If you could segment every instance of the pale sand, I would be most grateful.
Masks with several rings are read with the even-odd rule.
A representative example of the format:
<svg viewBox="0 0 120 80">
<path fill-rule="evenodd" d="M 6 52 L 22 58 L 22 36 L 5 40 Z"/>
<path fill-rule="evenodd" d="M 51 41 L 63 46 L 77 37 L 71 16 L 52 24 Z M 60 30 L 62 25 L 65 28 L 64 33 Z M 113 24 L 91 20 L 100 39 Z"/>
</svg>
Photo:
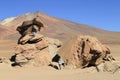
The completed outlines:
<svg viewBox="0 0 120 80">
<path fill-rule="evenodd" d="M 54 69 L 49 67 L 48 69 L 47 67 L 41 68 L 32 68 L 34 67 L 28 68 L 20 68 L 16 67 L 18 68 L 13 68 L 9 66 L 7 65 L 9 64 L 0 64 L 0 74 L 1 72 L 0 80 L 120 80 L 120 71 L 116 72 L 115 74 L 102 72 L 96 72 L 95 70 L 91 69 L 87 70 L 89 69 L 80 70 L 82 69 L 65 70 L 67 69 L 61 70 L 56 70 Z"/>
</svg>

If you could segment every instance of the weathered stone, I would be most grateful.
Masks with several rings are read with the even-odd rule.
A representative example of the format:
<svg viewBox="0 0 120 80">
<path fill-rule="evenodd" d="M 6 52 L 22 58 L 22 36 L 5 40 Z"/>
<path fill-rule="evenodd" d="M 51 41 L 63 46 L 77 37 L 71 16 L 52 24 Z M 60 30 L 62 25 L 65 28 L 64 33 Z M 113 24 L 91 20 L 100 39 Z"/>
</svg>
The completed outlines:
<svg viewBox="0 0 120 80">
<path fill-rule="evenodd" d="M 33 36 L 30 34 L 25 35 L 24 37 L 20 38 L 19 43 L 21 44 L 32 43 L 36 43 L 42 40 L 43 36 L 44 35 L 38 34 L 36 32 L 35 36 Z"/>
<path fill-rule="evenodd" d="M 114 60 L 114 59 L 111 55 L 110 52 L 109 46 L 108 48 L 106 45 L 104 45 L 99 41 L 95 38 L 90 36 L 79 36 L 73 40 L 69 41 L 72 43 L 68 43 L 72 46 L 66 46 L 68 47 L 67 49 L 69 50 L 65 51 L 64 55 L 63 53 L 60 54 L 63 58 L 65 62 L 65 64 L 71 65 L 71 64 L 77 68 L 83 68 L 89 66 L 96 66 L 102 63 L 107 60 L 107 61 Z M 107 56 L 111 57 L 111 59 L 107 59 L 109 58 Z"/>
<path fill-rule="evenodd" d="M 40 21 L 39 19 L 35 18 L 35 19 L 28 21 L 23 22 L 23 24 L 17 28 L 17 30 L 21 35 L 21 36 L 18 41 L 18 46 L 15 47 L 15 56 L 14 54 L 11 58 L 11 61 L 15 62 L 12 64 L 22 66 L 27 65 L 31 65 L 29 64 L 36 66 L 42 66 L 46 65 L 48 66 L 52 60 L 52 59 L 55 53 L 56 55 L 57 51 L 61 45 L 61 42 L 60 41 L 56 39 L 48 38 L 44 36 L 39 33 L 38 33 L 43 25 Z"/>
<path fill-rule="evenodd" d="M 10 61 L 6 58 L 4 57 L 0 57 L 0 63 L 10 63 Z"/>
<path fill-rule="evenodd" d="M 33 65 L 33 66 L 45 66 L 45 65 L 48 66 L 52 60 L 52 59 L 54 55 L 53 54 L 56 54 L 58 49 L 59 49 L 58 45 L 55 44 L 54 43 L 61 44 L 61 42 L 59 41 L 58 42 L 54 42 L 54 43 L 49 41 L 49 40 L 52 40 L 52 38 L 47 38 L 47 37 L 45 37 L 43 38 L 38 42 L 37 43 L 33 43 L 31 44 L 31 43 L 28 43 L 23 45 L 23 44 L 18 44 L 18 46 L 15 47 L 15 55 L 14 54 L 12 58 L 14 58 L 14 60 L 13 60 L 15 62 L 15 64 L 20 66 L 25 66 L 25 65 Z M 58 43 L 58 42 L 60 42 L 60 43 Z M 54 40 L 54 39 L 53 39 Z M 49 41 L 49 42 L 48 41 Z M 54 53 L 53 53 L 54 52 Z"/>
<path fill-rule="evenodd" d="M 37 45 L 35 45 L 38 50 L 41 50 L 48 47 L 48 43 L 43 40 L 37 43 L 35 44 Z"/>
<path fill-rule="evenodd" d="M 32 19 L 34 20 L 24 21 L 23 23 L 20 27 L 19 25 L 16 30 L 22 35 L 20 36 L 28 35 L 26 34 L 31 34 L 33 27 L 34 26 L 38 27 L 38 30 L 36 31 L 40 31 L 41 27 L 45 26 L 40 22 L 41 21 L 37 18 Z"/>
</svg>

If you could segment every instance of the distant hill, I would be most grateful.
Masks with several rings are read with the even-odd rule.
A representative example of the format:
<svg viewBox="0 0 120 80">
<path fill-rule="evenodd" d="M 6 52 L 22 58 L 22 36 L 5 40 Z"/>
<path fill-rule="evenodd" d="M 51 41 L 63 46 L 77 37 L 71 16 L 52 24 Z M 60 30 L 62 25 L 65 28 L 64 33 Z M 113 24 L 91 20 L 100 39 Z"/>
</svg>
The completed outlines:
<svg viewBox="0 0 120 80">
<path fill-rule="evenodd" d="M 36 12 L 34 13 L 30 13 L 21 15 L 17 17 L 8 18 L 4 20 L 1 22 L 0 23 L 0 39 L 3 40 L 17 40 L 20 36 L 18 32 L 16 30 L 17 26 L 21 25 L 23 21 L 30 20 L 31 20 L 36 17 L 39 17 L 41 21 L 44 25 L 45 26 L 42 30 L 41 33 L 47 36 L 59 39 L 64 42 L 65 42 L 77 35 L 89 35 L 97 37 L 98 39 L 104 43 L 120 44 L 120 32 L 115 32 L 103 30 L 95 27 L 77 23 L 62 19 L 54 17 L 52 17 L 40 12 Z"/>
</svg>

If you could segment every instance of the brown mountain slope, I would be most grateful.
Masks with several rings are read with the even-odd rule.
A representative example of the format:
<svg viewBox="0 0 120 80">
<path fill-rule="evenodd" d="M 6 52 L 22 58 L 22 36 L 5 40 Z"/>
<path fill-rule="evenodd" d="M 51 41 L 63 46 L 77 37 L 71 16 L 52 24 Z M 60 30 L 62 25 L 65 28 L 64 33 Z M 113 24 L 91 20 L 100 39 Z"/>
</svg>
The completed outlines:
<svg viewBox="0 0 120 80">
<path fill-rule="evenodd" d="M 0 39 L 4 39 L 6 36 L 13 34 L 13 30 L 9 28 L 7 28 L 7 27 L 0 24 Z"/>
<path fill-rule="evenodd" d="M 70 39 L 79 34 L 83 34 L 95 36 L 96 37 L 104 43 L 113 43 L 115 44 L 120 43 L 120 32 L 115 32 L 107 31 L 100 29 L 90 26 L 82 24 L 80 24 L 73 22 L 57 18 L 49 16 L 45 14 L 38 12 L 34 12 L 36 13 L 31 13 L 22 15 L 12 19 L 5 23 L 4 24 L 5 27 L 0 28 L 1 33 L 0 36 L 4 35 L 2 39 L 13 40 L 17 40 L 20 36 L 16 30 L 16 27 L 22 24 L 23 21 L 30 20 L 36 17 L 39 17 L 41 21 L 44 25 L 45 27 L 43 28 L 41 33 L 47 36 L 57 38 L 63 41 L 64 42 L 65 42 Z M 6 29 L 7 27 L 7 30 L 10 30 L 5 32 L 7 33 L 5 34 L 3 32 L 6 31 L 1 29 Z M 3 21 L 0 23 L 3 25 L 2 23 Z M 13 32 L 8 32 L 11 31 Z"/>
</svg>

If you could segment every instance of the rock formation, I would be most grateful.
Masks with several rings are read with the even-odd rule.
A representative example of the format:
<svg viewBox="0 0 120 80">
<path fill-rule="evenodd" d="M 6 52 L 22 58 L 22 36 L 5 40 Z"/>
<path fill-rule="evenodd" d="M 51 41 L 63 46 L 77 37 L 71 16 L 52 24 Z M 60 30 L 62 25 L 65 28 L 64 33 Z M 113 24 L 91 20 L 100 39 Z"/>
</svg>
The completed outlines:
<svg viewBox="0 0 120 80">
<path fill-rule="evenodd" d="M 18 65 L 20 66 L 27 65 L 42 66 L 47 65 L 47 66 L 50 64 L 55 67 L 56 65 L 58 68 L 58 64 L 57 63 L 55 64 L 54 62 L 58 62 L 60 58 L 63 59 L 65 65 L 68 66 L 72 66 L 72 68 L 84 68 L 88 66 L 97 66 L 105 61 L 110 61 L 115 60 L 111 55 L 110 49 L 108 46 L 104 45 L 99 41 L 95 38 L 90 36 L 77 36 L 77 38 L 74 38 L 69 41 L 65 44 L 63 46 L 57 55 L 57 52 L 59 48 L 60 48 L 62 44 L 59 40 L 46 37 L 45 36 L 40 34 L 39 32 L 41 28 L 41 27 L 45 26 L 40 22 L 40 20 L 36 18 L 30 21 L 27 21 L 23 22 L 23 24 L 17 28 L 17 30 L 21 35 L 21 36 L 18 41 L 18 44 L 15 49 L 15 55 L 13 55 L 10 60 L 14 62 L 13 65 Z M 52 62 L 53 61 L 53 64 Z"/>
<path fill-rule="evenodd" d="M 97 66 L 100 72 L 110 72 L 115 73 L 120 70 L 120 61 L 115 61 L 109 62 L 111 61 L 107 61 L 103 63 L 101 63 L 101 64 Z"/>
<path fill-rule="evenodd" d="M 15 54 L 11 57 L 11 61 L 15 62 L 11 65 L 14 65 L 12 66 L 17 65 L 21 66 L 26 65 L 41 66 L 49 65 L 53 57 L 56 55 L 57 51 L 61 45 L 62 44 L 59 40 L 50 38 L 44 36 L 39 33 L 38 34 L 39 30 L 36 31 L 33 37 L 32 33 L 32 29 L 34 29 L 31 27 L 36 26 L 40 26 L 40 29 L 42 25 L 43 27 L 42 23 L 38 22 L 34 23 L 36 22 L 34 21 L 38 19 L 34 19 L 30 21 L 27 21 L 23 22 L 23 23 L 20 28 L 19 26 L 17 29 L 21 35 L 20 39 L 18 40 L 18 44 L 15 48 Z"/>
<path fill-rule="evenodd" d="M 39 32 L 41 28 L 42 26 L 43 28 L 43 24 L 40 22 L 39 18 L 35 18 L 32 20 L 28 21 L 24 21 L 22 25 L 17 27 L 17 29 L 16 29 L 21 35 L 21 36 L 18 41 L 18 44 L 25 44 L 26 43 L 26 39 L 29 38 L 30 40 L 27 41 L 33 41 L 33 42 L 36 41 L 34 42 L 38 41 L 40 41 L 38 40 L 42 37 L 38 35 L 33 38 L 31 37 L 32 35 L 32 32 L 39 33 Z M 31 36 L 29 36 L 30 34 Z M 32 39 L 30 39 L 30 38 L 31 38 Z M 35 40 L 33 40 L 33 39 L 34 39 Z"/>
<path fill-rule="evenodd" d="M 105 61 L 110 61 L 115 59 L 111 56 L 110 48 L 108 46 L 104 45 L 99 41 L 95 38 L 90 36 L 77 36 L 77 38 L 71 39 L 72 40 L 68 42 L 71 42 L 67 44 L 69 45 L 64 47 L 68 47 L 67 48 L 64 52 L 60 51 L 61 54 L 60 54 L 63 58 L 65 62 L 65 64 L 69 66 L 70 65 L 72 65 L 72 67 L 77 68 L 83 68 L 89 66 L 96 66 L 104 62 Z"/>
<path fill-rule="evenodd" d="M 0 63 L 10 63 L 10 61 L 6 58 L 4 57 L 0 57 Z"/>
</svg>

